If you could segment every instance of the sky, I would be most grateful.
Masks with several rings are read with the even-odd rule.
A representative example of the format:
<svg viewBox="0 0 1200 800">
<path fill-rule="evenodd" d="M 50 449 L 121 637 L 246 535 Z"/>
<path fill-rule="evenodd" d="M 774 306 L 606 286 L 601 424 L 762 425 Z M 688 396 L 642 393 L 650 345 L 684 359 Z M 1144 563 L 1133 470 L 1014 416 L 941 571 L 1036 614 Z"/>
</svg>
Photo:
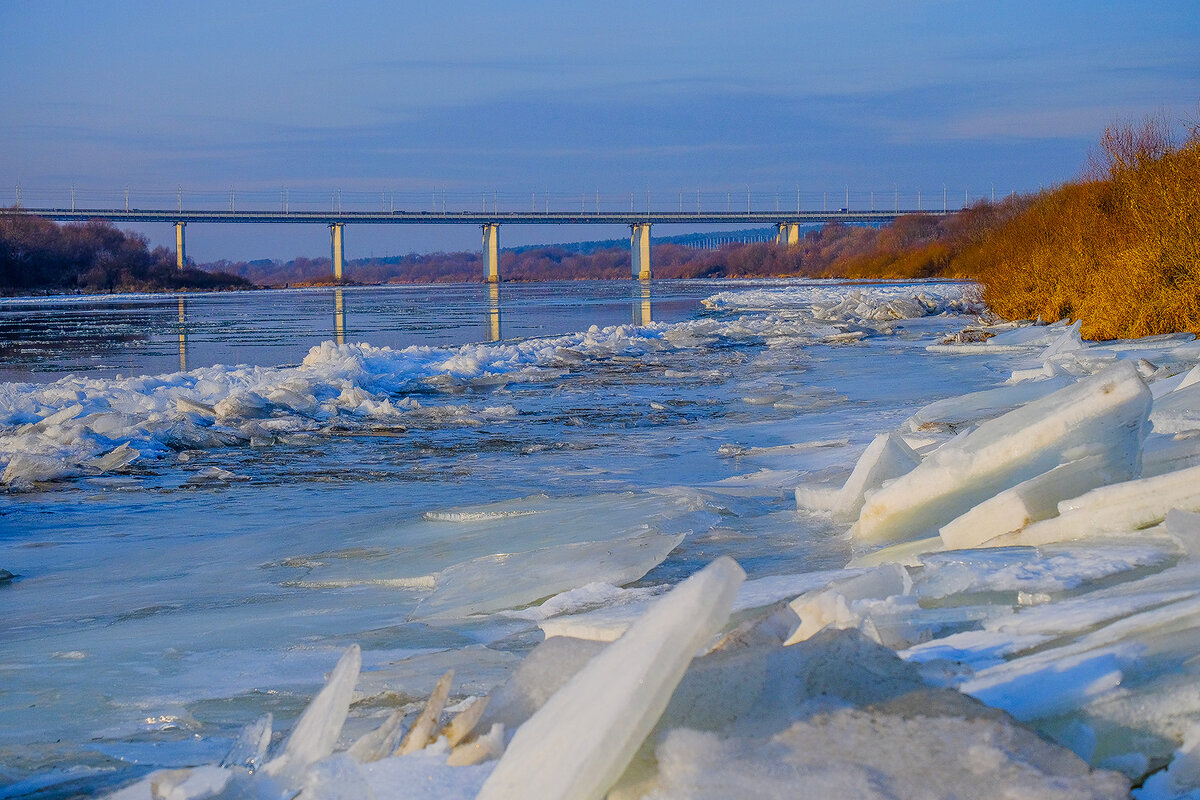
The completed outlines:
<svg viewBox="0 0 1200 800">
<path fill-rule="evenodd" d="M 722 209 L 793 207 L 851 206 L 913 206 L 920 190 L 924 207 L 1039 189 L 1079 176 L 1106 126 L 1159 113 L 1174 121 L 1200 118 L 1200 3 L 1195 0 L 1080 2 L 909 0 L 810 2 L 454 2 L 228 2 L 0 0 L 0 203 L 36 206 L 82 205 L 120 207 L 127 189 L 134 207 L 197 207 L 330 208 L 411 208 L 545 207 L 628 206 L 676 207 Z M 192 225 L 188 227 L 188 254 L 198 261 L 327 256 L 329 231 L 318 226 Z M 475 226 L 348 226 L 346 257 L 480 248 Z M 502 245 L 627 236 L 616 226 L 504 226 Z M 136 226 L 154 244 L 175 245 L 171 225 Z"/>
</svg>

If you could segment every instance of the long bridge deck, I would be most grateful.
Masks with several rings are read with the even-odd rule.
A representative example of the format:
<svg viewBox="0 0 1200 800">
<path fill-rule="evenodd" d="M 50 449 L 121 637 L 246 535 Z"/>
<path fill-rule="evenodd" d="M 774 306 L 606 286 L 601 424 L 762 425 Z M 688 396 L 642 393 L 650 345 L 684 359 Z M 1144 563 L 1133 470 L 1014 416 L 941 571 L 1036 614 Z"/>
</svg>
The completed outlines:
<svg viewBox="0 0 1200 800">
<path fill-rule="evenodd" d="M 344 227 L 348 224 L 477 224 L 483 229 L 483 257 L 487 281 L 499 282 L 499 227 L 503 224 L 622 224 L 631 228 L 632 276 L 644 280 L 651 279 L 650 230 L 654 224 L 746 224 L 778 227 L 777 243 L 789 246 L 799 243 L 800 227 L 835 222 L 857 225 L 885 224 L 908 214 L 949 215 L 957 212 L 945 210 L 897 209 L 890 211 L 863 210 L 811 211 L 731 211 L 720 212 L 658 211 L 496 211 L 379 211 L 201 210 L 183 209 L 179 209 L 99 208 L 33 208 L 17 207 L 0 210 L 0 214 L 35 216 L 64 222 L 102 220 L 118 223 L 170 223 L 175 226 L 177 265 L 181 269 L 186 265 L 185 228 L 186 224 L 318 224 L 331 228 L 331 258 L 335 280 L 342 280 L 344 260 Z"/>
</svg>

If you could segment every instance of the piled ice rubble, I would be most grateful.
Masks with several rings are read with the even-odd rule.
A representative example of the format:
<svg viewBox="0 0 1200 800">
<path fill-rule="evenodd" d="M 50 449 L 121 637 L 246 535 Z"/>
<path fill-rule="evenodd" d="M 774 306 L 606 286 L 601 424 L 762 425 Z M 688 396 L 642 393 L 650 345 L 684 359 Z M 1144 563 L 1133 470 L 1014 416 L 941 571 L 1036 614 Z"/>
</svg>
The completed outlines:
<svg viewBox="0 0 1200 800">
<path fill-rule="evenodd" d="M 719 559 L 657 600 L 612 644 L 555 636 L 534 648 L 504 684 L 485 697 L 446 707 L 454 674 L 447 672 L 414 719 L 393 712 L 375 729 L 351 741 L 342 735 L 361 661 L 357 646 L 348 650 L 277 753 L 270 753 L 271 719 L 249 725 L 220 764 L 155 772 L 111 796 L 123 800 L 138 798 L 274 797 L 485 798 L 794 797 L 798 795 L 885 797 L 956 797 L 968 781 L 974 797 L 1126 797 L 1129 781 L 1117 772 L 1091 769 L 1080 757 L 961 693 L 929 685 L 918 668 L 859 631 L 827 629 L 790 644 L 790 634 L 811 601 L 770 604 L 731 628 L 730 614 L 744 574 L 732 560 Z M 828 583 L 824 593 L 870 595 L 913 591 L 902 567 L 891 567 Z"/>
<path fill-rule="evenodd" d="M 978 286 L 960 283 L 917 283 L 875 284 L 847 289 L 845 282 L 817 280 L 776 288 L 721 292 L 704 300 L 704 306 L 717 310 L 775 310 L 793 308 L 807 310 L 817 320 L 838 321 L 876 321 L 909 319 L 945 313 L 974 314 L 982 312 L 984 307 L 980 300 Z"/>
<path fill-rule="evenodd" d="M 849 522 L 856 503 L 862 507 L 850 530 L 862 551 L 857 565 L 904 563 L 913 586 L 793 601 L 803 621 L 857 628 L 897 650 L 930 680 L 957 689 L 1029 722 L 1097 766 L 1115 768 L 1138 780 L 1169 762 L 1195 758 L 1189 732 L 1200 720 L 1200 699 L 1190 686 L 1200 650 L 1200 616 L 1194 577 L 1200 572 L 1200 490 L 1200 395 L 1193 395 L 1200 344 L 1187 335 L 1093 345 L 1079 339 L 1077 325 L 1014 328 L 972 344 L 937 345 L 943 351 L 1029 352 L 1042 366 L 1017 369 L 1004 387 L 934 403 L 914 413 L 902 430 L 880 435 L 865 451 L 843 487 L 800 486 L 795 493 L 799 507 L 826 510 Z M 1172 766 L 1165 777 L 1153 775 L 1141 797 L 1165 797 L 1200 790 L 1190 766 Z M 918 445 L 905 460 L 883 457 L 885 438 Z"/>
</svg>

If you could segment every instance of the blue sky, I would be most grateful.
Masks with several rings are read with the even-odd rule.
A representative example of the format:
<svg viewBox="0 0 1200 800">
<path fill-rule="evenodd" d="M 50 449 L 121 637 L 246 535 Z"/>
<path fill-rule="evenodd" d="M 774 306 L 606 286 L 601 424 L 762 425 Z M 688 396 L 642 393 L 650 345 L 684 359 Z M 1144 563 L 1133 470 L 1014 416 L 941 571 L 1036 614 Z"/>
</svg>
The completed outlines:
<svg viewBox="0 0 1200 800">
<path fill-rule="evenodd" d="M 681 193 L 692 208 L 698 188 L 706 205 L 751 192 L 755 206 L 794 203 L 798 186 L 805 207 L 842 206 L 849 187 L 854 205 L 889 204 L 894 192 L 940 206 L 943 185 L 952 198 L 1029 191 L 1077 176 L 1106 125 L 1159 112 L 1173 119 L 1196 118 L 1200 109 L 1200 4 L 1194 0 L 1155 2 L 884 2 L 634 3 L 469 2 L 109 3 L 3 0 L 0 9 L 0 203 L 12 203 L 19 183 L 26 205 L 69 203 L 70 192 L 114 204 L 128 186 L 136 205 L 175 205 L 179 186 L 192 201 L 226 205 L 231 188 L 242 204 L 278 204 L 285 186 L 290 203 L 328 203 L 339 190 L 346 204 L 374 208 L 391 201 L 428 208 L 443 191 L 453 204 L 498 192 L 502 203 L 542 204 L 548 191 L 556 206 L 634 196 L 670 207 Z M 326 230 L 306 227 L 189 226 L 189 254 L 200 260 L 323 255 L 328 249 Z M 354 257 L 436 249 L 478 249 L 478 231 L 469 227 L 357 226 L 347 231 L 347 256 Z M 501 234 L 505 245 L 565 238 L 617 238 L 624 230 L 508 227 Z M 154 243 L 174 243 L 169 226 L 143 226 Z"/>
</svg>

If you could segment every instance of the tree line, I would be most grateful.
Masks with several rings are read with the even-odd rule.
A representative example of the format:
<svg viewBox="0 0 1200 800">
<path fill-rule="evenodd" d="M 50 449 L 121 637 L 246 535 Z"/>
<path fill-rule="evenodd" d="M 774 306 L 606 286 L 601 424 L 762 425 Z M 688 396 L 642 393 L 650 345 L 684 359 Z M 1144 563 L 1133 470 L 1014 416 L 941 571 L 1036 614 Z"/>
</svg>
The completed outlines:
<svg viewBox="0 0 1200 800">
<path fill-rule="evenodd" d="M 173 251 L 160 247 L 149 249 L 146 238 L 136 233 L 119 230 L 109 222 L 97 221 L 60 225 L 45 219 L 17 214 L 5 214 L 0 209 L 0 292 L 9 294 L 21 292 L 80 292 L 87 293 L 204 290 L 252 288 L 251 282 L 237 276 L 190 267 L 179 271 Z"/>
</svg>

